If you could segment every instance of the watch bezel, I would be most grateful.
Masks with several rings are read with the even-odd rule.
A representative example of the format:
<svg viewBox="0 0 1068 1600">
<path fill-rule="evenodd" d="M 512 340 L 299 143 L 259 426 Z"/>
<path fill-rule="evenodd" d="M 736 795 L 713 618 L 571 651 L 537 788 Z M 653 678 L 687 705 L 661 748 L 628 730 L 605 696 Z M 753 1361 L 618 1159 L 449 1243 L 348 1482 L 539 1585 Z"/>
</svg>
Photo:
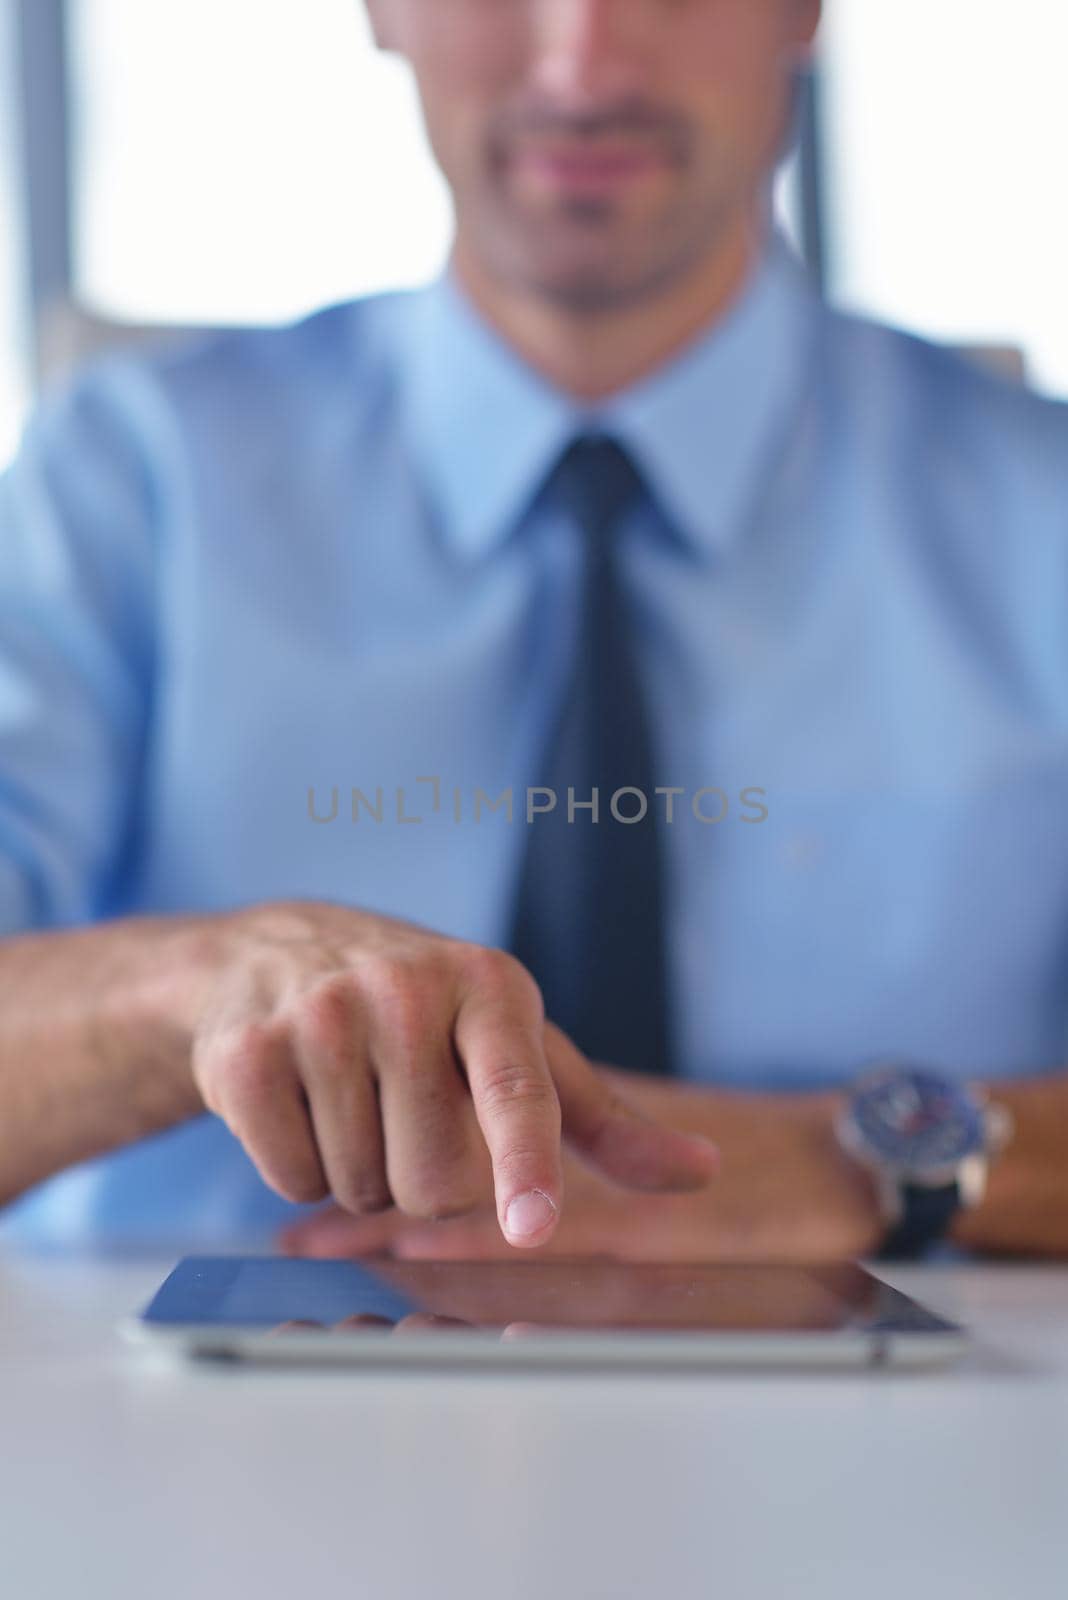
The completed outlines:
<svg viewBox="0 0 1068 1600">
<path fill-rule="evenodd" d="M 878 1170 L 891 1173 L 896 1181 L 935 1188 L 958 1180 L 963 1165 L 976 1157 L 982 1158 L 989 1146 L 988 1121 L 988 1101 L 972 1085 L 956 1081 L 932 1069 L 909 1062 L 883 1062 L 866 1070 L 856 1081 L 844 1108 L 839 1132 L 843 1142 L 850 1152 Z M 943 1095 L 957 1104 L 964 1126 L 962 1131 L 971 1135 L 958 1151 L 934 1160 L 909 1157 L 903 1150 L 898 1154 L 875 1140 L 865 1125 L 862 1114 L 888 1086 L 908 1079 L 921 1080 L 925 1092 L 933 1086 Z"/>
<path fill-rule="evenodd" d="M 990 1099 L 982 1086 L 958 1082 L 912 1062 L 883 1060 L 867 1066 L 855 1083 L 837 1118 L 836 1132 L 841 1148 L 867 1170 L 875 1185 L 882 1215 L 891 1226 L 901 1221 L 906 1187 L 956 1188 L 961 1208 L 977 1207 L 985 1194 L 990 1158 L 1004 1148 L 1014 1132 L 1014 1118 L 1007 1107 Z M 859 1096 L 870 1089 L 877 1077 L 920 1071 L 926 1078 L 937 1077 L 951 1090 L 967 1097 L 978 1114 L 983 1141 L 954 1160 L 925 1166 L 892 1161 L 869 1140 L 855 1110 Z"/>
</svg>

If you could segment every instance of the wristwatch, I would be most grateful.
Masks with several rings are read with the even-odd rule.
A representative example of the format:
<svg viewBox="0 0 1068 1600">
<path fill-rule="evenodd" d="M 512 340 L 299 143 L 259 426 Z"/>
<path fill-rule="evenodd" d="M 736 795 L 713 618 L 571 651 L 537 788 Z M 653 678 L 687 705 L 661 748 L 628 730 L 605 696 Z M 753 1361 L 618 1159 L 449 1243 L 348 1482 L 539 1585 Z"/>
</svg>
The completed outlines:
<svg viewBox="0 0 1068 1600">
<path fill-rule="evenodd" d="M 988 1099 L 983 1091 L 932 1071 L 905 1063 L 885 1063 L 867 1071 L 855 1085 L 836 1128 L 841 1146 L 868 1169 L 874 1178 L 887 1231 L 878 1255 L 883 1259 L 916 1258 L 945 1235 L 958 1209 L 977 1205 L 983 1197 L 991 1157 L 1003 1148 L 1012 1134 L 1012 1117 L 1007 1108 Z"/>
</svg>

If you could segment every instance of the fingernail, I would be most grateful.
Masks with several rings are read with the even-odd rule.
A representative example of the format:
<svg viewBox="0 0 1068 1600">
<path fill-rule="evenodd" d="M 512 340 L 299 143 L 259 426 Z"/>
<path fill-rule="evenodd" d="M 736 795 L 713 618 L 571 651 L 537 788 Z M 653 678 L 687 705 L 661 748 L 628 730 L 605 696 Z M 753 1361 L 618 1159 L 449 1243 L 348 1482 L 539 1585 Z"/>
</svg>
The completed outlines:
<svg viewBox="0 0 1068 1600">
<path fill-rule="evenodd" d="M 513 1238 L 530 1238 L 541 1232 L 556 1218 L 557 1208 L 549 1196 L 540 1190 L 535 1189 L 511 1199 L 505 1211 L 505 1232 Z"/>
</svg>

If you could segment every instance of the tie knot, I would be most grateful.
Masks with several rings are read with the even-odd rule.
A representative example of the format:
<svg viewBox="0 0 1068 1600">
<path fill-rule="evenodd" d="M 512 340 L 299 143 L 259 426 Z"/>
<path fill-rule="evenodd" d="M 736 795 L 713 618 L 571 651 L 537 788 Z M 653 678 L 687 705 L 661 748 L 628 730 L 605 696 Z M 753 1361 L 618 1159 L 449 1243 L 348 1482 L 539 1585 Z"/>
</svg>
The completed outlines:
<svg viewBox="0 0 1068 1600">
<path fill-rule="evenodd" d="M 629 453 L 613 437 L 591 433 L 576 437 L 562 455 L 552 475 L 552 482 L 561 502 L 573 516 L 590 540 L 600 542 L 608 539 L 621 518 L 645 493 L 645 485 Z"/>
</svg>

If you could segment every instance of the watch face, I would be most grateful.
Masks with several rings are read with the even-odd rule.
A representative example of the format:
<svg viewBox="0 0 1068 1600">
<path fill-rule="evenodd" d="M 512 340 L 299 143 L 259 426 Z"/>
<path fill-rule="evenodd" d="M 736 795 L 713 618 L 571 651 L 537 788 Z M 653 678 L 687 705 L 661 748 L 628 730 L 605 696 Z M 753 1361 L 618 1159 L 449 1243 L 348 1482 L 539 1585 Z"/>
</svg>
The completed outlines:
<svg viewBox="0 0 1068 1600">
<path fill-rule="evenodd" d="M 900 1170 L 917 1173 L 952 1166 L 985 1147 L 985 1130 L 981 1109 L 965 1087 L 956 1085 L 935 1073 L 894 1066 L 875 1073 L 858 1086 L 851 1111 L 858 1131 L 874 1156 Z"/>
</svg>

